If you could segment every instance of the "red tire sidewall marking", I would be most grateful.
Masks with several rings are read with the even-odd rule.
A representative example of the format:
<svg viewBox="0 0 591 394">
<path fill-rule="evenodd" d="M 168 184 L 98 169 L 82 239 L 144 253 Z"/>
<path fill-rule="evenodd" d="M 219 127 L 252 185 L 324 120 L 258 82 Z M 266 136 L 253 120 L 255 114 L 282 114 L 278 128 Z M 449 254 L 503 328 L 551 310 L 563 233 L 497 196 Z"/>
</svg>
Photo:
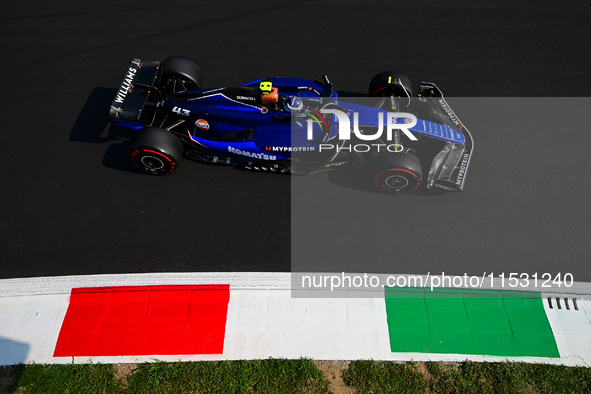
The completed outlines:
<svg viewBox="0 0 591 394">
<path fill-rule="evenodd" d="M 169 171 L 157 174 L 158 175 L 165 175 L 170 173 L 173 172 L 176 166 L 176 163 L 172 161 L 169 157 L 160 152 L 155 151 L 151 150 L 143 149 L 142 150 L 138 150 L 134 151 L 131 155 L 132 159 L 132 162 L 139 168 L 146 172 L 144 168 L 143 168 L 135 161 L 135 157 L 138 153 L 142 153 L 147 152 L 153 154 L 154 154 L 165 159 L 171 167 Z"/>
<path fill-rule="evenodd" d="M 416 182 L 416 186 L 411 190 L 402 193 L 400 194 L 405 194 L 410 193 L 417 189 L 420 183 L 420 178 L 416 174 L 411 171 L 405 169 L 397 168 L 392 168 L 384 171 L 380 171 L 376 176 L 375 175 L 374 182 L 377 188 L 385 192 L 390 192 L 390 190 L 386 190 L 382 188 L 379 184 L 380 177 L 385 173 L 387 172 L 394 171 L 398 171 L 407 173 L 411 175 L 413 177 L 409 181 L 410 184 L 413 178 Z"/>
<path fill-rule="evenodd" d="M 378 92 L 387 88 L 387 86 L 383 86 L 385 87 L 382 87 L 373 92 L 374 95 Z"/>
</svg>

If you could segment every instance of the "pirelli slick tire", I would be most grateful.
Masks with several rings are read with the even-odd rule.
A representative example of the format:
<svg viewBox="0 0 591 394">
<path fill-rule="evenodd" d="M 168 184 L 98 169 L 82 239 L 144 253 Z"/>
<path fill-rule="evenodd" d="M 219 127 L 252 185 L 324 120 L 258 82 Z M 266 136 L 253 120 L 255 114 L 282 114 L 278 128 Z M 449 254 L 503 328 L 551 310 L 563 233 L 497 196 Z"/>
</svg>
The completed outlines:
<svg viewBox="0 0 591 394">
<path fill-rule="evenodd" d="M 412 85 L 410 79 L 403 74 L 393 71 L 385 71 L 373 77 L 369 85 L 369 95 L 373 97 L 388 97 L 392 96 L 399 97 L 412 97 Z"/>
<path fill-rule="evenodd" d="M 183 146 L 181 141 L 173 134 L 163 129 L 155 127 L 147 127 L 142 129 L 138 130 L 138 134 L 131 140 L 131 160 L 137 167 L 146 172 L 153 175 L 164 175 L 172 173 L 177 168 L 183 152 Z"/>
<path fill-rule="evenodd" d="M 203 80 L 203 73 L 200 67 L 191 59 L 181 56 L 172 56 L 165 59 L 162 63 L 162 70 L 161 85 L 163 86 L 168 85 L 174 81 L 181 82 L 185 86 L 186 90 L 193 90 L 198 89 L 202 86 Z"/>
<path fill-rule="evenodd" d="M 374 178 L 374 182 L 377 188 L 381 191 L 390 194 L 405 194 L 410 193 L 418 189 L 421 183 L 422 175 L 422 170 L 420 161 L 413 153 L 382 153 L 376 157 L 373 164 Z"/>
</svg>

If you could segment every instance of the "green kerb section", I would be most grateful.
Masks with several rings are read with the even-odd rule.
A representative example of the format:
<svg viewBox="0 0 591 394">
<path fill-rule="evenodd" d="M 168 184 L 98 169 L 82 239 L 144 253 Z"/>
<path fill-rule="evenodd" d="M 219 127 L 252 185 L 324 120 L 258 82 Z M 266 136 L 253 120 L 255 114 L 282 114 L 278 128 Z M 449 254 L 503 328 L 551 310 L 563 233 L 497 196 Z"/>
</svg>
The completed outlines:
<svg viewBox="0 0 591 394">
<path fill-rule="evenodd" d="M 398 352 L 443 353 L 499 356 L 560 357 L 555 340 L 544 310 L 540 292 L 532 292 L 471 290 L 415 288 L 385 288 L 385 296 L 391 351 Z"/>
</svg>

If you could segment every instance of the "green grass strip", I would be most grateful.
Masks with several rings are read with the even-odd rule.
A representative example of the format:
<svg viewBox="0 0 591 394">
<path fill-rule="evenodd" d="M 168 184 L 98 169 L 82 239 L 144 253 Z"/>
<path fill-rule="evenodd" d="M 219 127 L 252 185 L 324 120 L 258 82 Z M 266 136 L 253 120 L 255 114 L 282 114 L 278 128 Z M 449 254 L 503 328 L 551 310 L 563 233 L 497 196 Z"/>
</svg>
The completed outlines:
<svg viewBox="0 0 591 394">
<path fill-rule="evenodd" d="M 175 363 L 163 363 L 143 364 L 134 372 L 129 380 L 129 386 L 125 393 L 149 393 L 153 394 L 176 393 L 285 393 L 328 393 L 328 383 L 312 361 L 304 359 L 298 360 L 267 359 L 269 360 Z"/>
<path fill-rule="evenodd" d="M 28 365 L 19 365 L 11 368 L 11 374 L 14 378 L 14 383 L 10 386 L 11 392 L 16 392 L 20 394 L 48 394 L 52 393 L 69 394 L 104 394 L 118 393 L 118 386 L 115 380 L 114 375 L 115 369 L 113 365 L 103 364 L 79 364 L 75 365 L 33 364 Z"/>
<path fill-rule="evenodd" d="M 398 352 L 447 353 L 504 356 L 560 357 L 555 340 L 544 310 L 540 293 L 522 292 L 452 289 L 436 288 L 432 290 L 423 288 L 386 288 L 385 296 L 391 351 Z"/>
<path fill-rule="evenodd" d="M 21 365 L 10 367 L 0 367 L 0 393 L 8 392 L 22 394 L 43 393 L 82 394 L 181 393 L 329 393 L 328 382 L 311 360 L 287 360 L 270 359 L 250 361 L 198 362 L 168 363 L 161 362 L 140 364 L 128 377 L 126 382 L 116 378 L 115 366 L 100 364 L 62 365 Z M 343 371 L 343 381 L 357 393 L 402 393 L 449 394 L 454 393 L 471 394 L 492 393 L 591 394 L 591 368 L 519 363 L 478 363 L 466 361 L 462 363 L 410 362 L 385 362 L 368 360 L 352 361 L 348 368 Z M 8 381 L 13 381 L 10 388 L 3 384 Z"/>
<path fill-rule="evenodd" d="M 11 392 L 22 394 L 114 394 L 215 393 L 328 393 L 329 382 L 311 360 L 305 359 L 295 360 L 270 359 L 266 360 L 206 362 L 184 362 L 170 363 L 160 362 L 140 364 L 128 377 L 126 382 L 116 379 L 114 366 L 105 364 L 57 365 L 21 365 L 14 367 L 9 367 L 13 382 L 10 388 Z"/>
<path fill-rule="evenodd" d="M 346 384 L 356 389 L 355 393 L 382 393 L 445 394 L 458 393 L 467 394 L 500 393 L 513 394 L 517 393 L 562 394 L 566 393 L 579 394 L 587 394 L 591 392 L 591 369 L 583 367 L 570 367 L 541 364 L 511 363 L 476 363 L 467 361 L 462 363 L 439 363 L 433 362 L 421 363 L 409 362 L 403 363 L 363 360 L 352 362 L 347 370 L 343 371 L 343 379 Z"/>
</svg>

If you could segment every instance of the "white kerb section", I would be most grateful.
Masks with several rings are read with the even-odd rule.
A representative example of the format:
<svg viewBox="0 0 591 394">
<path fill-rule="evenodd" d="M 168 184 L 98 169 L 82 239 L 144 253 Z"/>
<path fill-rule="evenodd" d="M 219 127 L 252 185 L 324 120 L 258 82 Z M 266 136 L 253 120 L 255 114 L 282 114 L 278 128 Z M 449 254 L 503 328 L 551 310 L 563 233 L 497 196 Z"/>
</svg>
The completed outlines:
<svg viewBox="0 0 591 394">
<path fill-rule="evenodd" d="M 357 359 L 435 361 L 506 361 L 504 357 L 451 354 L 391 353 L 384 298 L 291 298 L 289 273 L 172 273 L 168 274 L 134 274 L 0 280 L 0 365 L 9 365 L 23 362 L 50 363 L 71 363 L 72 359 L 52 357 L 61 325 L 68 307 L 70 291 L 74 287 L 160 285 L 231 284 L 224 344 L 224 353 L 220 355 L 167 355 L 76 358 L 75 363 L 125 363 L 155 361 L 247 359 L 284 358 L 301 358 L 348 360 Z M 553 359 L 547 358 L 519 357 L 510 360 L 570 365 L 591 366 L 591 301 L 578 299 L 578 310 L 550 308 L 544 298 L 544 307 L 554 334 L 561 357 Z"/>
</svg>

